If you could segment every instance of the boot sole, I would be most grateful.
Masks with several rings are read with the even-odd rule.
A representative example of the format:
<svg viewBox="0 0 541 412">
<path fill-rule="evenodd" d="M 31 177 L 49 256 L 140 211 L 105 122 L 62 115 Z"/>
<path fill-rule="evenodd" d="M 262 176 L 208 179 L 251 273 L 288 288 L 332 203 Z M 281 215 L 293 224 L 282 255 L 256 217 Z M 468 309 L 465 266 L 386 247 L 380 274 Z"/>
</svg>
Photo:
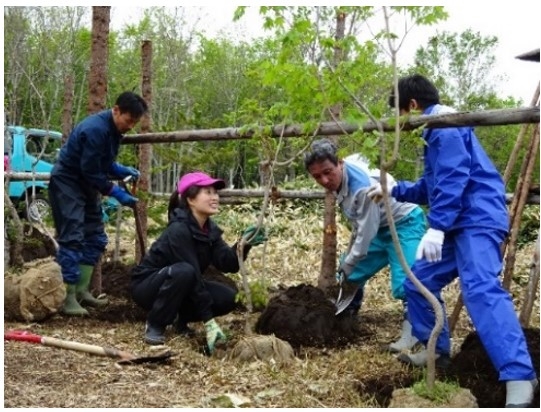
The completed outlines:
<svg viewBox="0 0 541 412">
<path fill-rule="evenodd" d="M 107 301 L 98 301 L 82 300 L 77 301 L 82 305 L 93 307 L 95 308 L 107 306 L 109 302 Z"/>
<path fill-rule="evenodd" d="M 61 314 L 69 316 L 88 316 L 89 314 L 89 312 L 88 311 L 80 312 L 71 312 L 63 311 L 62 309 Z"/>
<path fill-rule="evenodd" d="M 149 338 L 145 337 L 144 342 L 150 345 L 162 345 L 165 343 L 165 339 L 161 340 Z"/>
<path fill-rule="evenodd" d="M 406 347 L 402 349 L 398 349 L 391 346 L 392 344 L 387 345 L 386 347 L 388 352 L 398 354 L 398 353 L 402 353 L 404 351 L 410 351 L 417 347 L 418 346 L 420 346 L 420 342 L 418 340 L 414 345 L 408 348 Z"/>
<path fill-rule="evenodd" d="M 450 356 L 444 355 L 439 356 L 435 361 L 435 366 L 436 368 L 445 370 L 446 369 L 450 366 L 451 362 Z M 399 355 L 397 359 L 402 362 L 408 365 L 419 368 L 426 367 L 426 364 L 415 364 L 410 357 L 406 354 L 402 353 L 403 354 Z"/>
</svg>

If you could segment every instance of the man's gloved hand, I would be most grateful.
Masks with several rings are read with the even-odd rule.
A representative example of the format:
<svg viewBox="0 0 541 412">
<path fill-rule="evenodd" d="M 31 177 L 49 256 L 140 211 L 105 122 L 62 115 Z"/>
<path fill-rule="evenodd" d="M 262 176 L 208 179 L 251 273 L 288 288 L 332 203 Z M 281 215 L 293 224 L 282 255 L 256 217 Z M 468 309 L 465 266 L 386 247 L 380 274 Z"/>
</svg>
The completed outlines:
<svg viewBox="0 0 541 412">
<path fill-rule="evenodd" d="M 122 179 L 127 178 L 125 177 L 131 176 L 136 180 L 138 180 L 140 176 L 140 173 L 136 168 L 122 165 L 116 162 L 115 161 L 112 165 L 110 170 L 111 174 Z"/>
<path fill-rule="evenodd" d="M 423 237 L 417 249 L 416 256 L 417 260 L 424 258 L 431 263 L 440 261 L 442 257 L 442 247 L 444 240 L 444 232 L 439 230 L 429 228 Z"/>
<path fill-rule="evenodd" d="M 224 342 L 226 341 L 226 337 L 214 319 L 211 319 L 204 324 L 206 333 L 207 344 L 209 352 L 211 355 L 214 351 L 216 343 L 220 340 Z"/>
<path fill-rule="evenodd" d="M 117 185 L 113 185 L 113 186 L 109 194 L 109 196 L 113 197 L 121 204 L 125 206 L 133 207 L 135 205 L 138 200 L 137 198 L 132 196 L 128 192 Z"/>
<path fill-rule="evenodd" d="M 247 243 L 252 246 L 262 245 L 261 244 L 268 240 L 268 238 L 264 227 L 260 227 L 255 237 L 254 234 L 257 228 L 255 225 L 250 225 L 243 233 L 243 238 L 245 238 Z"/>
<path fill-rule="evenodd" d="M 336 280 L 338 284 L 342 284 L 343 282 L 347 280 L 347 276 L 344 273 L 344 272 L 339 269 L 336 273 L 335 276 Z"/>
<path fill-rule="evenodd" d="M 342 274 L 343 278 L 342 280 L 346 280 L 350 276 L 354 269 L 355 265 L 351 265 L 347 263 L 346 264 L 345 258 L 344 260 L 340 262 L 340 265 L 338 270 L 338 274 Z"/>
<path fill-rule="evenodd" d="M 383 189 L 380 183 L 378 182 L 370 187 L 367 193 L 367 196 L 373 201 L 377 203 L 380 203 L 383 199 Z M 396 186 L 396 182 L 394 181 L 388 181 L 387 184 L 387 192 L 390 197 L 394 186 Z"/>
</svg>

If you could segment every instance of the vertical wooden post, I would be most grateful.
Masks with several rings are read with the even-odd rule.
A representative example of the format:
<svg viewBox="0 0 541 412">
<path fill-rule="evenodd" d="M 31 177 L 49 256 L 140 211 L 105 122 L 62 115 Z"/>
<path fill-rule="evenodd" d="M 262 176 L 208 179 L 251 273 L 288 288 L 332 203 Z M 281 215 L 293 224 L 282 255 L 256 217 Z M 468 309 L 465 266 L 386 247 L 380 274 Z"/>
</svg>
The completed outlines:
<svg viewBox="0 0 541 412">
<path fill-rule="evenodd" d="M 139 202 L 137 203 L 135 211 L 138 215 L 141 226 L 142 236 L 146 243 L 148 227 L 147 214 L 148 203 L 146 195 L 150 192 L 151 186 L 151 175 L 152 145 L 147 143 L 138 146 L 139 169 L 142 174 L 138 183 L 139 196 Z M 145 100 L 149 108 L 149 112 L 143 116 L 141 123 L 141 133 L 148 133 L 151 129 L 151 117 L 152 89 L 152 42 L 145 39 L 142 43 L 142 96 Z M 136 242 L 135 256 L 136 262 L 140 262 L 146 251 L 141 249 L 139 242 Z"/>
</svg>

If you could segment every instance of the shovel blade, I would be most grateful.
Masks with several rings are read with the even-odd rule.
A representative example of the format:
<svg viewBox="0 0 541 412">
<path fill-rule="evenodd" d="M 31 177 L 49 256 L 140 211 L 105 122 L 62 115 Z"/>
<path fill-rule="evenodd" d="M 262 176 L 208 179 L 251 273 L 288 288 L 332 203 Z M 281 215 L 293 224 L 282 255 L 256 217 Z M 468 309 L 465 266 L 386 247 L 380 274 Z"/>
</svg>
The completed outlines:
<svg viewBox="0 0 541 412">
<path fill-rule="evenodd" d="M 358 285 L 353 283 L 347 282 L 347 281 L 342 283 L 340 289 L 339 294 L 335 303 L 336 310 L 335 315 L 337 315 L 341 313 L 347 308 L 354 298 L 356 293 L 358 289 Z"/>
<path fill-rule="evenodd" d="M 116 363 L 123 365 L 133 364 L 156 363 L 166 363 L 171 357 L 175 355 L 174 353 L 169 350 L 164 351 L 158 354 L 145 356 L 135 356 L 132 358 L 126 359 L 122 359 Z"/>
</svg>

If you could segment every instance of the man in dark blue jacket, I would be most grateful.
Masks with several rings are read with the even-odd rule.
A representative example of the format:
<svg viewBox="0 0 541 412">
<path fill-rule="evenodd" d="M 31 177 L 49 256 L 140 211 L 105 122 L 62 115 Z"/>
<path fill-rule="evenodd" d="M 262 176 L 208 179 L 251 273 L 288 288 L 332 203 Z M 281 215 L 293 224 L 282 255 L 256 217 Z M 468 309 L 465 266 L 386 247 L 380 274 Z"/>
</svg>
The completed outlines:
<svg viewBox="0 0 541 412">
<path fill-rule="evenodd" d="M 107 304 L 105 300 L 94 298 L 89 291 L 89 287 L 93 269 L 106 247 L 108 241 L 102 220 L 101 195 L 113 196 L 121 205 L 134 206 L 137 200 L 126 191 L 108 179 L 113 178 L 122 179 L 129 176 L 139 178 L 139 171 L 132 167 L 123 166 L 115 161 L 123 135 L 134 127 L 148 109 L 146 102 L 138 95 L 132 92 L 123 92 L 117 99 L 113 108 L 88 116 L 73 129 L 67 141 L 60 150 L 59 157 L 52 171 L 48 190 L 59 248 L 57 252 L 56 259 L 61 269 L 67 293 L 62 312 L 68 315 L 87 315 L 88 311 L 79 303 L 97 306 Z"/>
<path fill-rule="evenodd" d="M 421 241 L 412 271 L 419 280 L 442 304 L 441 289 L 458 277 L 464 302 L 478 335 L 507 390 L 506 407 L 527 407 L 531 402 L 538 382 L 528 350 L 524 334 L 514 310 L 513 302 L 508 292 L 502 287 L 499 277 L 502 267 L 501 245 L 508 233 L 509 219 L 505 198 L 505 188 L 502 178 L 480 144 L 471 127 L 451 127 L 447 128 L 428 128 L 423 131 L 424 147 L 424 173 L 416 183 L 401 181 L 388 186 L 389 193 L 397 200 L 429 205 L 427 217 L 429 228 Z M 430 81 L 418 74 L 399 79 L 398 85 L 398 105 L 401 116 L 414 110 L 430 115 L 453 112 L 451 108 L 439 104 L 439 93 Z M 435 315 L 431 305 L 408 278 L 404 283 L 408 306 L 408 312 L 414 335 L 426 346 L 435 324 Z M 444 366 L 448 364 L 451 348 L 447 317 L 444 315 L 444 325 L 436 344 L 436 365 Z M 427 351 L 400 355 L 399 360 L 416 366 L 425 366 L 427 361 Z M 372 187 L 371 197 L 376 201 L 382 194 L 381 185 Z M 391 95 L 389 104 L 395 108 L 395 96 Z"/>
</svg>

